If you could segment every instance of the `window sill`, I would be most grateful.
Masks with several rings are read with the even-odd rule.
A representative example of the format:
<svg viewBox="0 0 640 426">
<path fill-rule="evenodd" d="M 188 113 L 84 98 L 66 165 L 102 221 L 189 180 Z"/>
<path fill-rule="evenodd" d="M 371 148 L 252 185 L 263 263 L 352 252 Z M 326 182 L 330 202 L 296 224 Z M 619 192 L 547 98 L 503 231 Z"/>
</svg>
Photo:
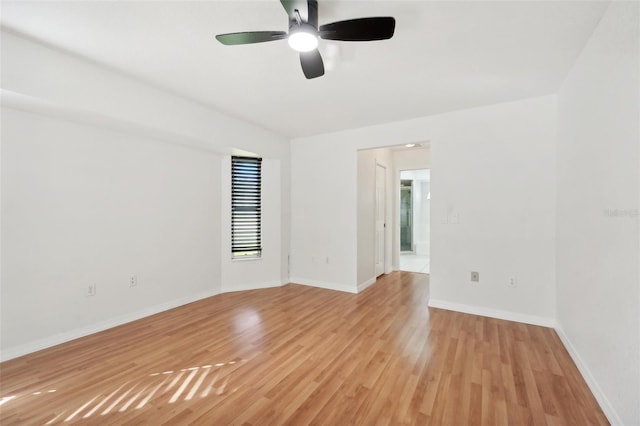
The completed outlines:
<svg viewBox="0 0 640 426">
<path fill-rule="evenodd" d="M 262 257 L 246 256 L 248 257 L 233 257 L 231 258 L 232 262 L 240 262 L 253 261 L 257 261 L 262 260 Z"/>
</svg>

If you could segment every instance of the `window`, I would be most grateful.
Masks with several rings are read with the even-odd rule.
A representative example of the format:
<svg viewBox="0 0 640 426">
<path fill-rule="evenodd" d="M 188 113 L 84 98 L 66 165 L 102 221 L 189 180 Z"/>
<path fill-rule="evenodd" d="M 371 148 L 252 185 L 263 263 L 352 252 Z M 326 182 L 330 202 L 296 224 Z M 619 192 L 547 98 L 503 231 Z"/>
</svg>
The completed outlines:
<svg viewBox="0 0 640 426">
<path fill-rule="evenodd" d="M 232 161 L 231 209 L 232 227 L 232 259 L 261 257 L 262 248 L 261 243 L 261 158 L 241 157 L 233 156 Z"/>
</svg>

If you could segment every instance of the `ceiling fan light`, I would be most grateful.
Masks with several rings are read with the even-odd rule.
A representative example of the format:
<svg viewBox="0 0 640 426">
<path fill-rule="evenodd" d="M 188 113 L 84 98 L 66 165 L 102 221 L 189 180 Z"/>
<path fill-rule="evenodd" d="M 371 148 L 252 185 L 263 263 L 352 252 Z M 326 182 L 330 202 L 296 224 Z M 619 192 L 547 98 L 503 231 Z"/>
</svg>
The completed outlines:
<svg viewBox="0 0 640 426">
<path fill-rule="evenodd" d="M 288 43 L 291 48 L 299 52 L 308 52 L 313 50 L 317 48 L 318 44 L 318 38 L 315 34 L 305 31 L 296 31 L 290 33 L 288 37 Z"/>
</svg>

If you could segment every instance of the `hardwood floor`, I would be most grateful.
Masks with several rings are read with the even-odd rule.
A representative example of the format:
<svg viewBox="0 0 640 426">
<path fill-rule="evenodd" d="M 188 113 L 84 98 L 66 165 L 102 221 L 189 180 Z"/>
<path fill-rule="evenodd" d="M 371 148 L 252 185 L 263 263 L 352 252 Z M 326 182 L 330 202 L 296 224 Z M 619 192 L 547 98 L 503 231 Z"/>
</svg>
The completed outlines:
<svg viewBox="0 0 640 426">
<path fill-rule="evenodd" d="M 223 294 L 33 354 L 0 364 L 0 421 L 1 425 L 27 424 L 203 424 L 207 425 L 326 424 L 388 424 L 581 425 L 609 424 L 553 329 L 428 308 L 428 275 L 398 272 L 385 276 L 361 294 L 355 295 L 292 284 L 279 288 Z"/>
</svg>

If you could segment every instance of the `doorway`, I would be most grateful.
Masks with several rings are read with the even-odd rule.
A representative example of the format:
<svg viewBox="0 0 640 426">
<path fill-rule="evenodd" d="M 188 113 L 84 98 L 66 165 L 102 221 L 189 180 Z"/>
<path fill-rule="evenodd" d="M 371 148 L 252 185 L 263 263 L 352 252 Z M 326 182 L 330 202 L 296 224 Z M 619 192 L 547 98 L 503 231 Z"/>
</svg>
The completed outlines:
<svg viewBox="0 0 640 426">
<path fill-rule="evenodd" d="M 400 245 L 399 270 L 423 273 L 429 273 L 430 269 L 430 169 L 420 169 L 418 170 L 400 170 L 400 216 L 399 225 Z"/>
</svg>

